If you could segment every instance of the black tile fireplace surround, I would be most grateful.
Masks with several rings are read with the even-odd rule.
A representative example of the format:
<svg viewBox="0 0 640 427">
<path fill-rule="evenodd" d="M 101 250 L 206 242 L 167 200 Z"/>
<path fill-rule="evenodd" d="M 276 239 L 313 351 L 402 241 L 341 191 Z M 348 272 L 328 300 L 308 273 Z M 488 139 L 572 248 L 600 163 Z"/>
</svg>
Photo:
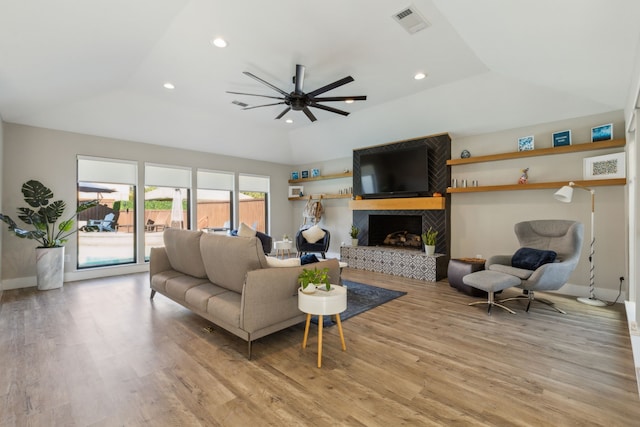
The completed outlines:
<svg viewBox="0 0 640 427">
<path fill-rule="evenodd" d="M 436 247 L 436 253 L 448 254 L 448 243 L 446 237 L 446 213 L 442 210 L 364 210 L 353 212 L 354 223 L 361 231 L 358 239 L 361 246 L 384 246 L 383 242 L 387 234 L 397 231 L 406 231 L 419 235 L 431 227 L 439 232 Z M 423 246 L 412 249 L 423 251 Z"/>
</svg>

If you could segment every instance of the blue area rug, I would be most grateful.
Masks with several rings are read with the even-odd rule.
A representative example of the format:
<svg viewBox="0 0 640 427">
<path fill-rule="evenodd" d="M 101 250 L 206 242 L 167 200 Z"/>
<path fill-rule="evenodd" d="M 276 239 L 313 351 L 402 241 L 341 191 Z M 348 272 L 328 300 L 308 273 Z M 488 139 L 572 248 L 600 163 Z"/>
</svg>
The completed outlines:
<svg viewBox="0 0 640 427">
<path fill-rule="evenodd" d="M 341 322 L 362 313 L 401 296 L 406 295 L 406 292 L 395 291 L 351 281 L 343 280 L 343 285 L 347 287 L 347 307 L 346 311 L 342 312 L 340 316 Z M 332 320 L 334 316 L 323 316 L 323 327 L 327 327 L 336 323 Z M 312 316 L 311 322 L 317 325 L 317 316 Z"/>
</svg>

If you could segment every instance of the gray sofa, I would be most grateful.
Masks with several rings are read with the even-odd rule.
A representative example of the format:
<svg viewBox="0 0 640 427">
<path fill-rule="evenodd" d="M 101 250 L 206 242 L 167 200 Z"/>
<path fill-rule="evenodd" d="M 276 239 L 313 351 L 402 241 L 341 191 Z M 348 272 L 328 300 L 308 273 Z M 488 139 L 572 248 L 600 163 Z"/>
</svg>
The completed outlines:
<svg viewBox="0 0 640 427">
<path fill-rule="evenodd" d="M 311 268 L 311 264 L 301 267 L 269 267 L 260 242 L 256 237 L 250 238 L 213 234 L 168 228 L 163 235 L 165 247 L 152 248 L 150 258 L 150 275 L 151 299 L 158 292 L 189 309 L 199 315 L 248 342 L 248 355 L 250 359 L 252 341 L 305 320 L 305 315 L 299 311 L 297 303 L 297 277 L 304 267 Z M 328 267 L 332 283 L 339 283 L 339 264 L 335 258 L 322 263 L 322 267 Z"/>
</svg>

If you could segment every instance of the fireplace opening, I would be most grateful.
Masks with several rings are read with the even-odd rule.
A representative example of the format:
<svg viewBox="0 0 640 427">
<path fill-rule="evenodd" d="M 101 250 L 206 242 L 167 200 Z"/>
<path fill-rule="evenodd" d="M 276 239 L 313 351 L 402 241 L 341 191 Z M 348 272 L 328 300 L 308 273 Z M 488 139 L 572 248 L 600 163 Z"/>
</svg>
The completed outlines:
<svg viewBox="0 0 640 427">
<path fill-rule="evenodd" d="M 422 250 L 421 234 L 422 230 L 422 217 L 419 215 L 369 215 L 369 219 L 368 242 L 369 246 L 388 246 Z"/>
</svg>

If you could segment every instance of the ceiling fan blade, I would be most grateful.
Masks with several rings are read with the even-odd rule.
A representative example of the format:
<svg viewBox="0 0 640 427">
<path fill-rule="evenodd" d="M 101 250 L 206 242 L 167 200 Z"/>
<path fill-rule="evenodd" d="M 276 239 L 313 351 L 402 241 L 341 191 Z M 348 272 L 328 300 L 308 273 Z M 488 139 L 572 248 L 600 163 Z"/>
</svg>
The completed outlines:
<svg viewBox="0 0 640 427">
<path fill-rule="evenodd" d="M 309 109 L 308 107 L 304 107 L 302 110 L 307 117 L 308 117 L 311 122 L 315 122 L 317 119 Z"/>
<path fill-rule="evenodd" d="M 339 80 L 317 89 L 307 94 L 309 97 L 313 97 L 316 95 L 318 95 L 336 88 L 348 83 L 349 83 L 355 80 L 350 76 L 348 76 L 344 78 Z"/>
<path fill-rule="evenodd" d="M 351 113 L 331 107 L 330 107 L 320 104 L 313 102 L 309 104 L 309 106 L 321 109 L 338 114 L 340 114 L 344 116 L 347 116 Z"/>
<path fill-rule="evenodd" d="M 263 97 L 267 98 L 284 100 L 286 98 L 280 97 L 272 96 L 256 94 L 245 93 L 229 91 L 226 91 L 226 93 L 251 96 Z"/>
<path fill-rule="evenodd" d="M 289 94 L 277 87 L 260 78 L 249 72 L 246 71 L 242 73 L 256 80 L 269 87 L 285 96 L 288 96 Z"/>
<path fill-rule="evenodd" d="M 280 119 L 287 113 L 291 110 L 291 107 L 288 107 L 280 113 L 275 119 Z"/>
<path fill-rule="evenodd" d="M 296 65 L 295 86 L 295 93 L 299 94 L 303 94 L 303 85 L 304 81 L 305 67 L 302 65 L 298 64 Z"/>
<path fill-rule="evenodd" d="M 310 98 L 312 100 L 310 101 L 319 102 L 344 101 L 350 100 L 357 101 L 363 101 L 367 99 L 367 96 L 339 96 L 335 97 L 320 97 Z"/>
<path fill-rule="evenodd" d="M 285 104 L 284 100 L 283 102 L 279 102 L 270 104 L 267 104 L 255 106 L 251 106 L 243 108 L 241 109 L 245 110 L 257 108 L 269 106 L 271 106 Z"/>
</svg>

